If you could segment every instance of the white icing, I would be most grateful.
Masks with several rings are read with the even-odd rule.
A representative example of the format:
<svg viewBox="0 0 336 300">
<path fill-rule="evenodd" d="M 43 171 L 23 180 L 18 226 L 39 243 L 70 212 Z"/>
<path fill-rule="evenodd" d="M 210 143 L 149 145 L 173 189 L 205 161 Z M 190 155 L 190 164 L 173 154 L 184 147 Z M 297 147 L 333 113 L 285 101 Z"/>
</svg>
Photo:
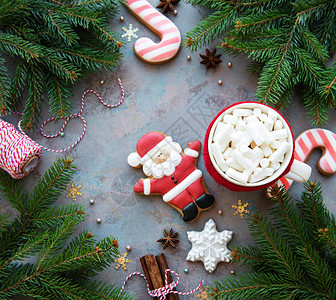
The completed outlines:
<svg viewBox="0 0 336 300">
<path fill-rule="evenodd" d="M 153 13 L 153 9 L 151 8 L 147 8 L 149 9 L 146 9 L 140 12 L 139 15 L 142 19 L 143 18 Z"/>
<path fill-rule="evenodd" d="M 141 163 L 141 158 L 137 152 L 134 152 L 132 153 L 128 156 L 127 161 L 130 166 L 135 167 L 139 166 Z"/>
<path fill-rule="evenodd" d="M 165 202 L 169 202 L 182 192 L 189 186 L 193 183 L 198 179 L 202 177 L 202 173 L 201 171 L 197 169 L 190 174 L 180 183 L 170 190 L 170 191 L 163 195 L 163 199 Z"/>
<path fill-rule="evenodd" d="M 184 148 L 184 153 L 189 156 L 191 156 L 195 158 L 198 157 L 199 154 L 198 151 L 192 150 L 194 149 L 187 148 L 185 150 Z"/>
<path fill-rule="evenodd" d="M 222 261 L 225 262 L 230 262 L 232 259 L 231 255 L 231 251 L 228 249 L 227 244 L 232 238 L 233 232 L 231 231 L 225 230 L 221 232 L 217 231 L 215 222 L 211 219 L 205 224 L 203 232 L 191 231 L 187 231 L 188 240 L 192 243 L 192 247 L 187 256 L 186 260 L 194 262 L 197 261 L 202 261 L 206 270 L 211 274 L 216 268 L 218 263 Z"/>
<path fill-rule="evenodd" d="M 149 195 L 150 193 L 150 179 L 146 178 L 146 180 L 145 178 L 143 182 L 144 186 L 144 193 L 145 195 Z"/>
</svg>

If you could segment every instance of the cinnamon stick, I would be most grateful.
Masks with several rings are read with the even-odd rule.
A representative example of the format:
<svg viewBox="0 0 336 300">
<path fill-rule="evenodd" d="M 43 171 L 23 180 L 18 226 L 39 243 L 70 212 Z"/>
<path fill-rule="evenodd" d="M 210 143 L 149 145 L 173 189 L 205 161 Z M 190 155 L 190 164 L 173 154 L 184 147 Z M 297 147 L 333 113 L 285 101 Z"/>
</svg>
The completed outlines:
<svg viewBox="0 0 336 300">
<path fill-rule="evenodd" d="M 148 282 L 149 288 L 150 290 L 154 290 L 154 289 L 150 276 L 148 269 L 146 265 L 145 258 L 143 257 L 141 257 L 140 260 L 141 265 L 145 276 L 146 276 Z M 159 298 L 157 297 L 153 297 L 153 299 L 158 300 Z"/>
<path fill-rule="evenodd" d="M 165 274 L 165 270 L 168 269 L 169 269 L 167 262 L 163 253 L 159 254 L 160 255 L 155 256 L 155 258 L 158 264 L 163 282 L 164 282 Z M 178 300 L 179 298 L 177 294 L 176 294 L 171 293 L 166 296 L 167 300 Z M 170 272 L 168 272 L 167 275 L 167 282 L 168 284 L 172 282 L 173 282 Z M 175 288 L 172 290 L 176 290 L 176 288 Z"/>
</svg>

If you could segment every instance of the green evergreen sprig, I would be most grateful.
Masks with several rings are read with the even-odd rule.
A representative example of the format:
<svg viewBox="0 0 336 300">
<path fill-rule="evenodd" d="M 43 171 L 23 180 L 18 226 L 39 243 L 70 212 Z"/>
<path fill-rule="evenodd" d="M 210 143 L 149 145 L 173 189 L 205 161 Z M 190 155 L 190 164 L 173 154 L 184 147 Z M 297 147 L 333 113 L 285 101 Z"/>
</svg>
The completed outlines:
<svg viewBox="0 0 336 300">
<path fill-rule="evenodd" d="M 108 267 L 118 254 L 118 242 L 114 237 L 107 237 L 99 242 L 95 239 L 92 233 L 85 230 L 71 238 L 78 224 L 85 220 L 83 207 L 76 204 L 69 204 L 61 206 L 52 206 L 70 182 L 75 171 L 75 167 L 69 157 L 57 161 L 37 183 L 30 194 L 26 193 L 23 189 L 20 181 L 12 179 L 6 172 L 0 170 L 0 192 L 18 212 L 18 216 L 14 220 L 0 214 L 0 299 L 11 299 L 15 296 L 21 295 L 30 296 L 36 299 L 130 299 L 129 294 L 120 295 L 120 288 L 108 283 L 97 281 L 92 281 L 91 278 Z"/>
<path fill-rule="evenodd" d="M 326 63 L 335 52 L 336 46 L 336 0 L 330 0 L 234 0 L 230 1 L 214 0 L 186 0 L 186 2 L 208 8 L 213 12 L 186 34 L 186 44 L 192 52 L 199 48 L 210 44 L 217 38 L 222 39 L 220 49 L 224 52 L 235 56 L 244 53 L 255 60 L 249 69 L 259 77 L 256 97 L 259 102 L 271 105 L 279 109 L 285 109 L 291 101 L 294 89 L 297 88 L 302 91 L 302 99 L 308 115 L 314 125 L 320 125 L 328 120 L 328 110 L 336 106 L 336 65 L 327 68 Z"/>
<path fill-rule="evenodd" d="M 232 253 L 234 263 L 238 262 L 249 267 L 252 272 L 221 279 L 215 283 L 215 287 L 211 287 L 211 299 L 336 299 L 336 222 L 334 216 L 328 211 L 323 202 L 321 183 L 309 182 L 305 184 L 305 189 L 301 196 L 301 200 L 295 202 L 284 188 L 274 189 L 271 201 L 272 206 L 269 211 L 270 217 L 258 213 L 248 218 L 249 229 L 254 240 L 254 245 L 246 247 L 237 246 Z"/>
<path fill-rule="evenodd" d="M 72 94 L 72 86 L 75 81 L 98 69 L 115 70 L 121 57 L 120 50 L 122 43 L 118 41 L 117 34 L 108 30 L 108 19 L 115 14 L 121 2 L 120 0 L 46 0 L 0 0 L 0 113 L 4 114 L 16 109 L 22 97 L 22 91 L 26 86 L 29 94 L 25 100 L 24 114 L 22 125 L 27 130 L 31 129 L 38 119 L 41 106 L 44 102 L 44 90 L 47 95 L 50 111 L 54 116 L 68 116 L 73 105 L 69 99 Z M 2 54 L 6 54 L 13 58 L 15 65 L 13 75 L 9 75 L 4 58 Z"/>
</svg>

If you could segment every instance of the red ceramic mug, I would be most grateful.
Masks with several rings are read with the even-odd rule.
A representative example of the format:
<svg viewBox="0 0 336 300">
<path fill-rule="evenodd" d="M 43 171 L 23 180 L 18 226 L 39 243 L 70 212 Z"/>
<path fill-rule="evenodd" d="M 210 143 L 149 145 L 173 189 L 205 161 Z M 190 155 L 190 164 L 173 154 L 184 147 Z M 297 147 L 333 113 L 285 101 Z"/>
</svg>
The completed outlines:
<svg viewBox="0 0 336 300">
<path fill-rule="evenodd" d="M 239 102 L 224 109 L 217 115 L 208 127 L 205 137 L 203 154 L 206 168 L 215 181 L 221 185 L 233 191 L 252 191 L 262 189 L 272 185 L 283 176 L 293 180 L 303 182 L 309 179 L 311 172 L 311 166 L 294 159 L 295 142 L 291 128 L 285 118 L 276 110 L 266 105 L 255 102 Z M 214 134 L 217 126 L 219 122 L 223 122 L 224 115 L 230 115 L 236 109 L 248 109 L 252 110 L 256 108 L 260 109 L 262 113 L 267 115 L 271 111 L 274 117 L 276 113 L 277 120 L 281 120 L 282 128 L 287 131 L 287 138 L 286 140 L 289 144 L 289 149 L 285 154 L 279 168 L 271 175 L 257 182 L 250 182 L 242 183 L 227 175 L 219 166 L 215 159 L 210 146 L 213 142 Z"/>
</svg>

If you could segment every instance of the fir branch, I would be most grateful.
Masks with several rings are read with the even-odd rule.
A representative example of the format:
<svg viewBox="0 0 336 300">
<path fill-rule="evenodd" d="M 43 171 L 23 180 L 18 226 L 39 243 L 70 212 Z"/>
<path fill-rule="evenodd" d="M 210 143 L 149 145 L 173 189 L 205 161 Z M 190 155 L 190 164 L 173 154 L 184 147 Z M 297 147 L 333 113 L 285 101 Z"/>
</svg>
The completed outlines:
<svg viewBox="0 0 336 300">
<path fill-rule="evenodd" d="M 31 63 L 29 66 L 27 79 L 28 81 L 28 95 L 26 103 L 27 103 L 23 113 L 22 122 L 23 127 L 28 130 L 32 129 L 32 127 L 39 115 L 39 106 L 41 101 L 42 95 L 43 85 L 42 87 L 43 79 L 43 73 L 36 63 Z"/>
<path fill-rule="evenodd" d="M 278 259 L 276 263 L 281 267 L 285 268 L 281 272 L 284 276 L 288 276 L 294 280 L 294 282 L 299 282 L 301 277 L 301 271 L 298 263 L 295 258 L 291 252 L 289 247 L 286 242 L 272 227 L 271 223 L 268 223 L 265 217 L 260 215 L 254 215 L 251 219 L 249 227 L 257 245 L 266 247 L 262 250 L 266 258 L 268 256 L 273 257 L 274 254 Z M 258 233 L 262 233 L 259 237 Z"/>
<path fill-rule="evenodd" d="M 69 184 L 75 171 L 76 167 L 72 163 L 72 159 L 68 158 L 64 158 L 57 161 L 37 183 L 30 196 L 29 203 L 28 211 L 30 215 L 37 214 L 41 210 L 47 208 L 51 204 L 55 202 L 60 196 L 64 190 L 64 187 Z"/>
<path fill-rule="evenodd" d="M 9 90 L 8 94 L 8 105 L 10 110 L 14 109 L 17 102 L 21 100 L 22 94 L 22 89 L 25 87 L 27 78 L 27 66 L 24 61 L 25 60 L 19 59 L 18 58 L 16 65 Z"/>
<path fill-rule="evenodd" d="M 187 39 L 186 43 L 191 51 L 195 51 L 199 45 L 205 46 L 220 37 L 223 42 L 219 47 L 224 52 L 236 56 L 244 52 L 263 68 L 258 68 L 259 79 L 256 96 L 260 102 L 273 105 L 277 108 L 285 108 L 292 100 L 295 88 L 304 85 L 308 93 L 304 93 L 303 100 L 308 116 L 312 121 L 314 125 L 319 125 L 328 119 L 328 110 L 336 105 L 335 73 L 331 76 L 326 64 L 330 56 L 336 48 L 336 0 L 329 1 L 325 0 L 298 0 L 294 1 L 284 0 L 257 1 L 253 0 L 247 1 L 229 1 L 189 0 L 193 5 L 206 6 L 212 10 L 208 16 L 186 34 Z M 223 8 L 230 7 L 236 11 L 234 18 L 227 18 L 225 22 L 216 24 L 212 27 L 211 17 L 224 18 Z M 193 36 L 201 36 L 201 41 L 193 41 Z"/>
<path fill-rule="evenodd" d="M 238 15 L 235 8 L 231 6 L 227 6 L 221 10 L 212 14 L 207 18 L 203 21 L 198 24 L 193 30 L 187 33 L 187 39 L 186 43 L 187 47 L 189 47 L 191 51 L 196 51 L 198 48 L 210 43 L 216 38 L 225 32 L 225 31 L 231 23 L 233 19 Z"/>
<path fill-rule="evenodd" d="M 69 110 L 72 106 L 72 102 L 68 99 L 73 95 L 70 84 L 65 84 L 60 78 L 53 76 L 48 76 L 46 81 L 46 85 L 48 90 L 48 95 L 50 107 L 50 111 L 55 115 L 59 117 L 64 117 L 70 114 Z"/>
<path fill-rule="evenodd" d="M 77 224 L 83 221 L 83 213 L 78 205 L 69 205 L 62 207 L 49 207 L 65 188 L 73 173 L 74 167 L 71 160 L 65 158 L 55 163 L 38 183 L 31 194 L 29 204 L 25 212 L 20 214 L 11 224 L 7 224 L 1 229 L 0 240 L 0 291 L 0 299 L 11 299 L 16 296 L 28 295 L 38 299 L 83 299 L 87 300 L 96 299 L 131 299 L 128 295 L 120 295 L 119 289 L 113 286 L 96 281 L 90 284 L 90 278 L 109 266 L 118 253 L 116 240 L 112 238 L 106 238 L 98 242 L 93 238 L 92 234 L 85 231 L 74 237 L 70 243 L 66 246 L 68 238 L 74 231 Z M 12 189 L 13 183 L 5 183 L 3 189 L 8 193 Z M 36 263 L 27 263 L 26 259 L 37 257 Z M 0 215 L 0 225 L 3 219 Z M 21 186 L 17 189 L 21 191 Z"/>
<path fill-rule="evenodd" d="M 298 211 L 293 200 L 285 189 L 275 190 L 273 202 L 276 206 L 271 209 L 272 223 L 265 217 L 258 214 L 248 219 L 249 227 L 256 245 L 245 248 L 241 247 L 242 251 L 249 251 L 257 253 L 257 257 L 263 257 L 266 261 L 256 261 L 254 256 L 245 262 L 243 257 L 242 262 L 252 267 L 253 273 L 224 278 L 216 282 L 210 294 L 215 299 L 327 299 L 336 299 L 336 249 L 332 247 L 324 235 L 336 236 L 336 221 L 334 216 L 330 214 L 323 203 L 321 191 L 321 185 L 308 182 L 299 202 L 300 211 Z M 284 267 L 292 271 L 293 276 L 284 274 Z M 235 250 L 233 255 L 239 257 L 240 251 Z M 316 230 L 316 226 L 328 226 L 330 230 L 325 227 Z M 276 249 L 277 257 L 272 253 L 272 249 Z M 277 224 L 275 232 L 271 224 Z"/>
<path fill-rule="evenodd" d="M 0 112 L 1 114 L 5 114 L 6 110 L 7 110 L 9 105 L 8 102 L 8 91 L 9 87 L 8 83 L 10 80 L 8 75 L 8 71 L 4 64 L 5 64 L 5 62 L 4 58 L 0 55 Z"/>
</svg>

